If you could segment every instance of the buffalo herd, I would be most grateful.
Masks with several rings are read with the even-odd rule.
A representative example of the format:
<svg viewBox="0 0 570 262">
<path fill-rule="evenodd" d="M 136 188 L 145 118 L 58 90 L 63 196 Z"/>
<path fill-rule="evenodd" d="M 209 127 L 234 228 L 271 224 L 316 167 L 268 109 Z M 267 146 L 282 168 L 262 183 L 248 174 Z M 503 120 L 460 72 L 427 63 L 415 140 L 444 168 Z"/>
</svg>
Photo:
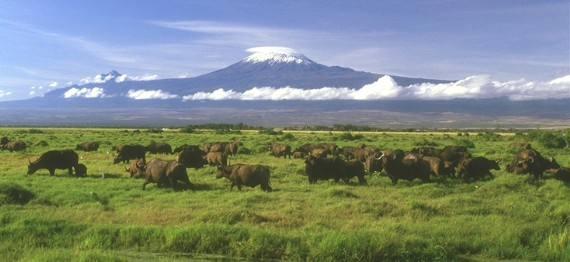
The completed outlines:
<svg viewBox="0 0 570 262">
<path fill-rule="evenodd" d="M 366 145 L 340 147 L 333 143 L 305 144 L 293 149 L 290 145 L 278 143 L 267 144 L 267 151 L 276 158 L 303 159 L 305 164 L 305 173 L 311 185 L 320 180 L 331 180 L 349 183 L 354 176 L 362 186 L 367 183 L 366 176 L 376 172 L 385 174 L 395 185 L 399 180 L 413 180 L 418 179 L 423 182 L 428 182 L 434 177 L 449 178 L 458 178 L 468 182 L 485 179 L 493 177 L 492 170 L 500 170 L 500 163 L 480 156 L 473 156 L 465 146 L 446 146 L 442 148 L 430 147 L 416 147 L 409 151 L 398 150 L 384 150 Z M 169 187 L 175 189 L 189 189 L 193 186 L 188 177 L 187 168 L 201 168 L 207 165 L 218 167 L 217 178 L 225 178 L 231 182 L 230 191 L 235 185 L 240 191 L 243 186 L 254 187 L 258 185 L 266 192 L 272 191 L 270 183 L 270 167 L 265 165 L 236 164 L 230 165 L 230 157 L 237 155 L 242 143 L 238 141 L 191 145 L 185 144 L 173 149 L 169 144 L 152 142 L 147 146 L 132 144 L 113 146 L 115 156 L 113 160 L 114 164 L 122 163 L 130 165 L 125 170 L 134 178 L 144 178 L 143 191 L 148 183 L 155 183 L 159 187 Z M 512 161 L 506 165 L 506 170 L 511 173 L 532 175 L 537 180 L 542 178 L 544 173 L 550 173 L 557 179 L 570 182 L 570 169 L 561 167 L 554 158 L 543 156 L 529 144 L 520 147 Z M 83 176 L 87 175 L 87 167 L 79 162 L 79 157 L 74 150 L 52 150 L 42 154 L 39 158 L 29 163 L 28 168 L 29 176 L 40 169 L 47 169 L 52 176 L 56 169 L 67 169 L 70 175 Z M 177 154 L 176 160 L 168 160 L 154 159 L 146 162 L 146 153 L 157 154 Z M 98 151 L 99 142 L 86 142 L 77 145 L 76 150 L 87 151 Z M 10 141 L 3 137 L 0 143 L 1 149 L 21 148 L 17 146 L 22 141 Z"/>
</svg>

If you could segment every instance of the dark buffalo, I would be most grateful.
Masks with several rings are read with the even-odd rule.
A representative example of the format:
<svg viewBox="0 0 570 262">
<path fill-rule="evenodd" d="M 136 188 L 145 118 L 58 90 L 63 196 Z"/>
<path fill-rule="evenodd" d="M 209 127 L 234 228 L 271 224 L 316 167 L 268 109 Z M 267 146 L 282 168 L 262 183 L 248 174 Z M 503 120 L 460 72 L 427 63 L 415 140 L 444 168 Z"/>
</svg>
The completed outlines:
<svg viewBox="0 0 570 262">
<path fill-rule="evenodd" d="M 429 164 L 421 158 L 421 156 L 414 154 L 406 154 L 400 150 L 393 151 L 384 151 L 378 159 L 382 160 L 382 165 L 388 176 L 395 185 L 399 179 L 412 180 L 417 178 L 422 180 L 424 182 L 429 182 L 431 170 Z"/>
<path fill-rule="evenodd" d="M 46 169 L 50 172 L 50 176 L 55 175 L 55 169 L 68 169 L 69 175 L 73 175 L 73 169 L 77 167 L 79 158 L 77 153 L 72 150 L 51 150 L 53 151 L 48 151 L 42 154 L 39 158 L 34 161 L 30 161 L 28 166 L 28 170 L 27 174 L 30 175 L 34 173 L 40 169 Z"/>
<path fill-rule="evenodd" d="M 131 178 L 137 178 L 144 177 L 145 175 L 144 170 L 146 163 L 141 159 L 137 159 L 135 160 L 131 160 L 130 162 L 130 166 L 125 168 L 128 173 L 129 173 Z"/>
<path fill-rule="evenodd" d="M 189 180 L 185 167 L 176 161 L 172 160 L 168 161 L 158 159 L 154 159 L 149 162 L 143 167 L 145 174 L 145 181 L 143 184 L 143 190 L 145 190 L 146 185 L 150 183 L 156 183 L 160 187 L 166 185 L 175 189 L 179 189 L 178 182 L 183 182 L 182 189 L 189 189 L 192 185 Z"/>
<path fill-rule="evenodd" d="M 79 144 L 76 146 L 76 150 L 78 150 L 88 152 L 93 151 L 97 151 L 99 147 L 99 142 L 86 142 Z"/>
<path fill-rule="evenodd" d="M 6 144 L 10 141 L 8 137 L 4 136 L 5 137 L 1 137 L 0 140 L 0 146 L 2 146 Z"/>
<path fill-rule="evenodd" d="M 227 166 L 228 164 L 228 157 L 226 153 L 224 152 L 210 152 L 206 154 L 205 158 L 207 163 L 212 166 Z"/>
<path fill-rule="evenodd" d="M 205 159 L 206 154 L 196 145 L 188 145 L 178 154 L 177 161 L 181 164 L 187 168 L 202 168 L 207 162 Z"/>
<path fill-rule="evenodd" d="M 315 183 L 319 180 L 326 180 L 333 179 L 337 182 L 342 180 L 347 184 L 351 178 L 356 176 L 361 184 L 366 184 L 364 168 L 362 162 L 353 160 L 349 161 L 346 161 L 338 157 L 328 158 L 320 158 L 312 156 L 308 156 L 305 161 L 305 171 L 311 184 Z"/>
<path fill-rule="evenodd" d="M 146 151 L 152 154 L 172 154 L 172 146 L 167 143 L 158 143 L 153 141 L 146 147 Z"/>
<path fill-rule="evenodd" d="M 381 172 L 383 168 L 382 167 L 382 161 L 378 159 L 374 156 L 372 155 L 367 157 L 365 163 L 364 162 L 365 168 L 365 170 L 370 174 L 376 172 Z"/>
<path fill-rule="evenodd" d="M 518 152 L 515 156 L 514 160 L 507 166 L 507 171 L 514 173 L 521 174 L 532 174 L 535 179 L 540 179 L 545 171 L 549 169 L 557 169 L 561 167 L 554 158 L 546 158 L 542 156 L 539 152 L 533 149 L 525 149 Z"/>
<path fill-rule="evenodd" d="M 487 177 L 493 177 L 491 170 L 500 170 L 500 167 L 497 161 L 490 160 L 486 158 L 482 157 L 476 157 L 472 158 L 467 158 L 462 160 L 458 166 L 457 171 L 458 175 L 467 181 L 474 180 L 483 179 Z"/>
<path fill-rule="evenodd" d="M 2 149 L 10 151 L 10 152 L 19 151 L 25 150 L 27 148 L 27 144 L 25 142 L 21 141 L 10 141 L 2 146 Z"/>
<path fill-rule="evenodd" d="M 274 143 L 270 145 L 270 151 L 273 156 L 278 157 L 291 158 L 291 146 L 283 144 Z"/>
<path fill-rule="evenodd" d="M 129 160 L 140 159 L 146 160 L 145 156 L 146 154 L 146 148 L 142 145 L 133 144 L 131 145 L 126 145 L 116 146 L 117 155 L 114 160 L 114 164 L 121 163 L 119 162 L 127 163 Z"/>
<path fill-rule="evenodd" d="M 361 149 L 360 148 L 348 146 L 344 147 L 343 146 L 340 150 L 339 148 L 339 154 L 343 156 L 345 159 L 350 160 L 355 158 L 354 155 L 355 151 L 359 149 Z"/>
<path fill-rule="evenodd" d="M 566 183 L 570 183 L 570 168 L 565 168 L 561 167 L 561 168 L 554 169 L 550 169 L 545 172 L 547 172 L 552 174 L 554 178 L 564 182 Z"/>
<path fill-rule="evenodd" d="M 83 177 L 87 176 L 87 167 L 83 164 L 79 163 L 75 168 L 75 175 L 78 177 Z"/>
<path fill-rule="evenodd" d="M 273 190 L 270 186 L 270 170 L 268 166 L 260 165 L 254 165 L 238 164 L 229 166 L 221 167 L 223 166 L 218 167 L 218 174 L 215 176 L 218 178 L 224 177 L 231 181 L 230 191 L 236 185 L 240 191 L 242 186 L 254 187 L 260 185 L 263 191 L 267 192 L 271 192 Z"/>
</svg>

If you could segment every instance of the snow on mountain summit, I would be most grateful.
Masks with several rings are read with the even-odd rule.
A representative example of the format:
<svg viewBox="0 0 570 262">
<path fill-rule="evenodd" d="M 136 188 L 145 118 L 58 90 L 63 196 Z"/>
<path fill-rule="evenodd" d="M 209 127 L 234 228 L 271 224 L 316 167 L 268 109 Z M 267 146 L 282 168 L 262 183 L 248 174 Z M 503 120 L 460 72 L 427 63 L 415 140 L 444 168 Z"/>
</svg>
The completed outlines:
<svg viewBox="0 0 570 262">
<path fill-rule="evenodd" d="M 268 46 L 264 47 L 258 47 L 250 48 L 245 51 L 252 53 L 242 61 L 250 63 L 259 63 L 266 62 L 271 64 L 280 63 L 310 64 L 314 63 L 314 62 L 302 54 L 298 53 L 293 49 L 285 47 L 279 47 Z"/>
</svg>

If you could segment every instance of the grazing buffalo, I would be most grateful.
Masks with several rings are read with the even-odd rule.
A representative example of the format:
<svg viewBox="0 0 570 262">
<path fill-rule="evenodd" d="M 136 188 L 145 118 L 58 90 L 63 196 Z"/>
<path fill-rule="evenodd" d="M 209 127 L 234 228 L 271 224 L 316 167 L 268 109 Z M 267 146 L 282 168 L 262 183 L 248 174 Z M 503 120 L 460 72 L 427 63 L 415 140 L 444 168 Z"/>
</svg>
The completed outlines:
<svg viewBox="0 0 570 262">
<path fill-rule="evenodd" d="M 421 158 L 421 156 L 414 154 L 410 154 L 406 155 L 403 151 L 399 150 L 383 152 L 378 159 L 382 160 L 382 165 L 388 176 L 395 185 L 399 179 L 403 179 L 411 181 L 417 178 L 422 180 L 424 182 L 429 182 L 431 170 L 429 164 Z"/>
<path fill-rule="evenodd" d="M 424 156 L 423 155 L 422 160 L 426 162 L 430 167 L 431 174 L 437 177 L 450 175 L 447 171 L 448 171 L 445 166 L 444 161 L 442 161 L 439 157 L 429 156 Z"/>
<path fill-rule="evenodd" d="M 540 179 L 545 171 L 549 169 L 557 169 L 561 167 L 554 158 L 546 158 L 542 156 L 539 152 L 533 149 L 525 149 L 518 152 L 515 156 L 514 160 L 507 166 L 507 171 L 518 174 L 532 174 L 535 179 Z"/>
<path fill-rule="evenodd" d="M 305 153 L 300 151 L 296 151 L 292 153 L 292 157 L 295 159 L 303 159 L 305 157 Z"/>
<path fill-rule="evenodd" d="M 75 175 L 78 177 L 83 177 L 87 176 L 87 167 L 83 164 L 79 163 L 75 168 Z"/>
<path fill-rule="evenodd" d="M 472 180 L 484 179 L 488 176 L 493 178 L 493 176 L 490 170 L 500 170 L 500 167 L 497 161 L 490 160 L 486 158 L 482 157 L 475 157 L 473 158 L 467 158 L 462 160 L 458 166 L 457 171 L 458 175 L 467 181 Z"/>
<path fill-rule="evenodd" d="M 51 176 L 55 175 L 55 169 L 68 169 L 69 175 L 73 175 L 73 169 L 77 167 L 79 158 L 77 153 L 72 150 L 51 150 L 53 151 L 48 151 L 42 154 L 39 158 L 34 161 L 30 161 L 28 166 L 28 170 L 27 174 L 30 175 L 34 173 L 40 169 L 47 169 Z"/>
<path fill-rule="evenodd" d="M 133 160 L 130 162 L 130 166 L 125 168 L 128 173 L 129 173 L 131 178 L 140 178 L 145 176 L 144 170 L 146 163 L 141 159 L 135 159 L 137 160 Z"/>
<path fill-rule="evenodd" d="M 220 142 L 216 143 L 207 143 L 202 145 L 202 150 L 207 153 L 210 152 L 226 152 L 226 147 L 228 143 L 224 142 Z"/>
<path fill-rule="evenodd" d="M 270 145 L 270 151 L 273 156 L 278 157 L 291 158 L 291 146 L 283 144 L 274 143 Z"/>
<path fill-rule="evenodd" d="M 146 160 L 145 156 L 146 154 L 146 148 L 142 145 L 133 144 L 131 145 L 123 145 L 114 147 L 116 148 L 117 155 L 114 160 L 114 164 L 121 163 L 119 162 L 127 163 L 129 160 L 140 159 Z"/>
<path fill-rule="evenodd" d="M 172 146 L 166 143 L 158 143 L 153 141 L 146 147 L 146 151 L 147 151 L 152 154 L 172 154 Z"/>
<path fill-rule="evenodd" d="M 306 154 L 310 154 L 313 152 L 319 152 L 319 154 L 325 155 L 330 155 L 337 156 L 340 151 L 337 145 L 332 143 L 323 143 L 319 144 L 305 144 L 301 146 L 294 150 L 297 151 L 303 152 Z M 319 149 L 320 150 L 315 150 L 315 149 Z"/>
<path fill-rule="evenodd" d="M 99 142 L 86 142 L 79 144 L 76 146 L 76 150 L 78 150 L 88 152 L 93 151 L 97 151 L 99 147 Z"/>
<path fill-rule="evenodd" d="M 172 160 L 168 161 L 157 159 L 153 159 L 141 168 L 144 169 L 145 177 L 145 181 L 143 184 L 143 190 L 145 190 L 146 185 L 150 183 L 156 183 L 160 187 L 164 185 L 171 187 L 176 190 L 179 189 L 178 184 L 179 181 L 183 183 L 182 189 L 189 189 L 192 185 L 189 180 L 185 167 L 176 161 Z"/>
<path fill-rule="evenodd" d="M 555 178 L 566 183 L 570 183 L 570 168 L 565 168 L 561 167 L 561 168 L 554 169 L 550 169 L 545 172 L 547 172 L 551 173 L 553 176 Z"/>
<path fill-rule="evenodd" d="M 19 151 L 25 150 L 27 147 L 26 143 L 22 141 L 11 141 L 7 143 L 3 145 L 2 144 L 2 149 L 10 151 L 10 152 Z"/>
<path fill-rule="evenodd" d="M 418 154 L 422 156 L 436 157 L 440 157 L 442 150 L 438 149 L 434 147 L 422 146 L 424 147 L 417 147 L 412 149 L 411 152 L 411 153 Z"/>
<path fill-rule="evenodd" d="M 263 191 L 267 192 L 271 192 L 273 190 L 270 186 L 270 170 L 268 166 L 261 165 L 257 165 L 235 164 L 237 165 L 226 166 L 222 166 L 218 167 L 218 173 L 216 176 L 216 178 L 226 177 L 231 183 L 230 190 L 232 190 L 234 186 L 237 186 L 240 191 L 242 186 L 254 187 L 260 185 Z"/>
<path fill-rule="evenodd" d="M 379 153 L 380 155 L 380 150 L 376 148 L 367 146 L 365 145 L 361 145 L 361 146 L 353 151 L 353 158 L 362 162 L 365 162 L 366 160 L 369 156 L 373 156 L 378 157 Z"/>
<path fill-rule="evenodd" d="M 354 154 L 356 150 L 360 149 L 360 148 L 348 146 L 344 147 L 343 146 L 340 150 L 339 148 L 339 154 L 343 156 L 345 159 L 349 160 L 354 159 Z"/>
<path fill-rule="evenodd" d="M 207 163 L 212 166 L 227 166 L 228 164 L 228 157 L 226 153 L 224 152 L 210 152 L 206 154 L 205 158 Z"/>
<path fill-rule="evenodd" d="M 235 142 L 228 143 L 225 148 L 225 152 L 229 155 L 227 156 L 233 156 L 237 155 L 240 145 L 242 145 L 243 144 L 239 141 L 233 141 Z"/>
<path fill-rule="evenodd" d="M 356 176 L 358 179 L 360 184 L 366 184 L 364 168 L 362 162 L 353 160 L 349 161 L 346 161 L 338 157 L 328 158 L 320 158 L 312 156 L 308 156 L 305 161 L 305 171 L 311 184 L 315 183 L 319 180 L 326 180 L 333 179 L 337 182 L 342 179 L 347 184 L 351 178 Z"/>
<path fill-rule="evenodd" d="M 365 163 L 364 162 L 365 168 L 365 170 L 370 174 L 376 172 L 381 172 L 383 168 L 382 167 L 382 161 L 376 158 L 376 157 L 372 155 L 367 157 Z"/>
<path fill-rule="evenodd" d="M 177 161 L 181 164 L 187 168 L 202 168 L 208 162 L 204 159 L 206 154 L 196 145 L 188 145 L 178 154 Z"/>
<path fill-rule="evenodd" d="M 468 149 L 464 146 L 447 146 L 442 149 L 440 155 L 438 156 L 442 159 L 441 160 L 445 162 L 448 169 L 452 171 L 451 175 L 454 175 L 454 171 L 459 163 L 464 159 L 467 158 L 471 157 L 471 155 L 468 151 Z"/>
</svg>

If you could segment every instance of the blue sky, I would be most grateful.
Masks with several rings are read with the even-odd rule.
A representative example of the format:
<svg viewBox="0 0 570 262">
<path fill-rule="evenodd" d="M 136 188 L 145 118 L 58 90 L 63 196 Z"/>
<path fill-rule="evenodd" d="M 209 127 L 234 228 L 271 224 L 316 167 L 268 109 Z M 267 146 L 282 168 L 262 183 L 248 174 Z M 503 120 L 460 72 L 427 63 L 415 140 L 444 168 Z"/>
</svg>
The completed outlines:
<svg viewBox="0 0 570 262">
<path fill-rule="evenodd" d="M 340 65 L 371 72 L 445 79 L 461 79 L 469 75 L 488 74 L 499 80 L 525 79 L 542 81 L 570 74 L 570 1 L 453 1 L 449 0 L 399 1 L 211 1 L 150 1 L 132 0 L 128 1 L 0 0 L 0 100 L 28 97 L 32 86 L 47 89 L 50 83 L 57 82 L 59 88 L 66 83 L 114 69 L 132 76 L 158 75 L 162 78 L 185 75 L 194 76 L 224 67 L 246 56 L 245 49 L 257 46 L 285 46 L 293 48 L 318 62 L 329 65 Z"/>
</svg>

